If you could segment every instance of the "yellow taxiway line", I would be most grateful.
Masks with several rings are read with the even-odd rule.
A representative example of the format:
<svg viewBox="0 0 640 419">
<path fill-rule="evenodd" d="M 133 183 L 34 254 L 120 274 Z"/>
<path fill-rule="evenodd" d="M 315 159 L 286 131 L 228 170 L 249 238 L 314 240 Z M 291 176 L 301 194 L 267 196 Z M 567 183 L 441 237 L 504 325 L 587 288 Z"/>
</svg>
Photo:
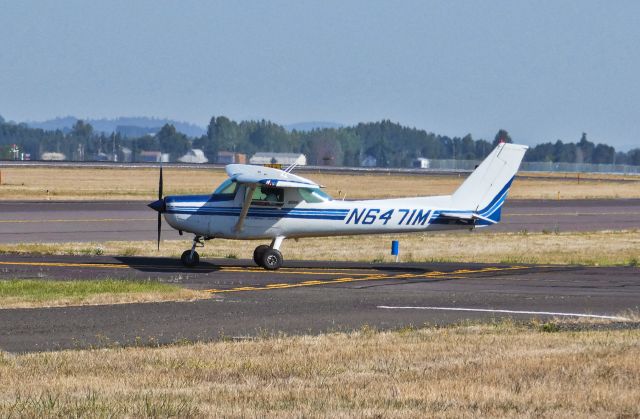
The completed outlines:
<svg viewBox="0 0 640 419">
<path fill-rule="evenodd" d="M 92 264 L 84 263 L 69 263 L 47 262 L 29 262 L 7 261 L 0 261 L 0 265 L 32 266 L 49 267 L 80 267 L 103 268 L 129 268 L 129 265 L 119 264 L 108 264 L 90 263 Z"/>
<path fill-rule="evenodd" d="M 459 279 L 469 277 L 465 275 L 492 272 L 509 271 L 529 269 L 525 266 L 509 266 L 507 267 L 486 267 L 475 269 L 460 269 L 449 272 L 436 271 L 415 273 L 381 274 L 348 272 L 348 269 L 338 270 L 311 269 L 310 271 L 295 270 L 295 268 L 282 269 L 277 271 L 267 271 L 260 268 L 237 268 L 219 267 L 216 271 L 223 272 L 250 273 L 308 275 L 349 275 L 342 277 L 324 280 L 316 279 L 292 283 L 271 283 L 263 285 L 245 286 L 223 289 L 207 289 L 203 291 L 215 294 L 254 291 L 260 291 L 295 288 L 355 282 L 382 280 L 425 279 L 436 279 L 440 278 Z M 147 266 L 110 263 L 79 263 L 0 261 L 0 265 L 56 267 L 106 268 L 111 269 L 125 269 L 139 267 L 149 269 L 175 269 L 177 266 Z M 204 268 L 199 269 L 190 268 L 189 272 L 208 271 L 212 270 Z"/>
<path fill-rule="evenodd" d="M 333 270 L 324 270 L 327 268 L 310 268 L 304 271 L 295 270 L 299 268 L 285 268 L 275 271 L 270 271 L 254 267 L 243 268 L 235 267 L 218 267 L 216 271 L 246 273 L 280 274 L 313 275 L 338 275 L 347 274 L 352 276 L 369 277 L 376 275 L 383 276 L 388 276 L 383 274 L 377 274 L 350 272 L 349 268 Z M 80 263 L 58 262 L 36 262 L 14 261 L 0 261 L 0 265 L 30 266 L 51 267 L 73 267 L 121 269 L 134 268 L 161 269 L 174 269 L 180 266 L 142 265 L 130 265 L 123 263 Z M 460 269 L 450 272 L 431 271 L 427 273 L 413 274 L 407 273 L 392 275 L 395 278 L 412 278 L 417 276 L 434 275 L 462 274 L 501 271 L 521 269 L 527 269 L 527 267 L 521 266 L 512 266 L 508 267 L 486 267 L 478 269 Z M 196 272 L 201 271 L 208 272 L 212 270 L 211 268 L 189 268 L 189 272 Z"/>
<path fill-rule="evenodd" d="M 325 268 L 309 268 L 312 270 L 296 270 L 296 268 L 284 268 L 277 271 L 268 271 L 261 268 L 256 268 L 252 267 L 246 268 L 224 267 L 216 267 L 212 268 L 189 268 L 189 272 L 209 272 L 213 270 L 224 272 L 245 273 L 278 274 L 313 275 L 342 275 L 346 273 L 355 276 L 367 276 L 371 273 L 353 273 L 348 270 L 325 270 Z M 70 267 L 120 269 L 125 269 L 130 268 L 134 269 L 138 268 L 164 270 L 175 269 L 181 265 L 166 266 L 156 265 L 130 265 L 122 263 L 79 263 L 57 262 L 32 262 L 10 261 L 0 261 L 0 265 L 51 267 Z"/>
<path fill-rule="evenodd" d="M 349 272 L 349 269 L 337 270 L 329 270 L 310 268 L 310 270 L 296 270 L 296 268 L 286 268 L 275 271 L 268 271 L 261 268 L 252 268 L 218 267 L 217 271 L 223 272 L 246 273 L 276 274 L 299 275 L 346 275 L 367 278 L 374 276 L 370 273 Z M 136 268 L 155 269 L 176 269 L 177 266 L 141 265 L 130 265 L 122 263 L 118 264 L 114 263 L 79 263 L 57 262 L 32 262 L 10 261 L 0 261 L 0 265 L 52 267 L 70 267 L 120 269 Z M 497 267 L 487 267 L 479 269 L 461 269 L 447 273 L 438 271 L 433 271 L 428 273 L 412 274 L 406 273 L 389 276 L 395 278 L 411 278 L 423 276 L 438 276 L 442 275 L 490 272 L 520 269 L 527 269 L 523 267 L 512 266 L 503 268 Z M 211 268 L 190 268 L 188 272 L 208 272 L 212 270 Z M 387 277 L 387 275 L 381 274 L 381 276 Z"/>
<path fill-rule="evenodd" d="M 530 268 L 523 266 L 510 266 L 508 267 L 489 267 L 477 269 L 461 269 L 450 272 L 445 272 L 435 271 L 426 273 L 410 274 L 407 273 L 387 275 L 383 274 L 371 274 L 358 278 L 350 277 L 346 277 L 324 280 L 311 280 L 293 283 L 281 283 L 267 284 L 263 286 L 245 286 L 226 289 L 208 289 L 203 291 L 215 294 L 254 291 L 265 291 L 277 289 L 284 289 L 336 284 L 341 283 L 381 280 L 406 279 L 436 279 L 440 278 L 455 279 L 462 279 L 467 277 L 461 275 L 489 272 L 521 270 Z"/>
</svg>

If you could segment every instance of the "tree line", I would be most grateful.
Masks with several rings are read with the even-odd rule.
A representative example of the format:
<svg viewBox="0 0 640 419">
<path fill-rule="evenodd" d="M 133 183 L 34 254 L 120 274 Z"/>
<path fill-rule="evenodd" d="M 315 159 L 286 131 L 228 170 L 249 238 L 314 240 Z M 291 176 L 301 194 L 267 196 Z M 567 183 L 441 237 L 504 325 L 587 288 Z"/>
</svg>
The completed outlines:
<svg viewBox="0 0 640 419">
<path fill-rule="evenodd" d="M 123 150 L 128 149 L 133 160 L 139 160 L 141 151 L 158 151 L 169 154 L 173 162 L 192 148 L 202 149 L 210 162 L 216 162 L 218 151 L 229 151 L 251 155 L 258 151 L 298 153 L 305 154 L 310 165 L 360 166 L 365 159 L 373 160 L 378 167 L 409 167 L 416 158 L 474 160 L 481 160 L 501 141 L 512 142 L 509 132 L 502 129 L 498 131 L 492 141 L 474 138 L 469 134 L 463 137 L 451 137 L 401 125 L 387 120 L 359 124 L 347 127 L 317 129 L 310 131 L 288 131 L 281 125 L 268 121 L 235 121 L 223 116 L 213 116 L 209 122 L 206 133 L 199 137 L 190 137 L 180 132 L 172 125 L 166 124 L 156 134 L 131 138 L 116 134 L 96 133 L 91 125 L 80 120 L 67 133 L 60 130 L 50 131 L 4 121 L 0 116 L 0 159 L 12 159 L 11 144 L 17 144 L 21 152 L 30 154 L 32 159 L 39 159 L 47 152 L 63 153 L 68 160 L 86 161 L 103 160 L 117 152 L 120 162 L 124 155 Z M 622 152 L 609 145 L 589 141 L 585 133 L 577 142 L 564 142 L 560 140 L 539 144 L 531 148 L 525 156 L 525 161 L 622 164 L 640 165 L 640 148 Z"/>
</svg>

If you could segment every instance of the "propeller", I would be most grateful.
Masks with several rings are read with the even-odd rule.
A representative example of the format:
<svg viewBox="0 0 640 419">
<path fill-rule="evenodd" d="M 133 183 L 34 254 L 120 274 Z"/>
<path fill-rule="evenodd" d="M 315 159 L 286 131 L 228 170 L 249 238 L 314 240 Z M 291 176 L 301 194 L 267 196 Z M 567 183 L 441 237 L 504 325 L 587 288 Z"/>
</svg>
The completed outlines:
<svg viewBox="0 0 640 419">
<path fill-rule="evenodd" d="M 166 209 L 166 205 L 163 196 L 163 169 L 161 164 L 160 169 L 159 177 L 158 196 L 158 200 L 157 200 L 147 205 L 158 212 L 157 219 L 157 245 L 158 251 L 160 248 L 161 233 L 162 219 L 162 213 L 164 213 Z"/>
</svg>

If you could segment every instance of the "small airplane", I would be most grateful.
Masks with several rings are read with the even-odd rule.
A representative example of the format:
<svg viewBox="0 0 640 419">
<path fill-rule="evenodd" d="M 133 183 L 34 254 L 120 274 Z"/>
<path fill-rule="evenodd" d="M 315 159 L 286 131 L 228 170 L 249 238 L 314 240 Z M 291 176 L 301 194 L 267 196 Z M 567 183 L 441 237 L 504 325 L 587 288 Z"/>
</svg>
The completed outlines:
<svg viewBox="0 0 640 419">
<path fill-rule="evenodd" d="M 194 267 L 200 262 L 196 247 L 204 247 L 204 241 L 216 238 L 247 240 L 271 240 L 270 245 L 261 244 L 254 249 L 253 259 L 256 264 L 268 270 L 277 270 L 283 265 L 283 257 L 279 249 L 285 238 L 440 231 L 445 230 L 470 229 L 490 226 L 500 221 L 502 206 L 528 146 L 502 143 L 493 150 L 452 195 L 442 196 L 346 201 L 333 199 L 321 190 L 322 186 L 308 179 L 291 173 L 295 165 L 283 170 L 267 167 L 239 164 L 226 165 L 227 179 L 210 195 L 163 196 L 162 166 L 160 171 L 158 200 L 147 205 L 158 212 L 158 249 L 160 245 L 162 214 L 170 226 L 180 232 L 194 233 L 192 247 L 181 255 L 181 261 L 187 267 Z"/>
</svg>

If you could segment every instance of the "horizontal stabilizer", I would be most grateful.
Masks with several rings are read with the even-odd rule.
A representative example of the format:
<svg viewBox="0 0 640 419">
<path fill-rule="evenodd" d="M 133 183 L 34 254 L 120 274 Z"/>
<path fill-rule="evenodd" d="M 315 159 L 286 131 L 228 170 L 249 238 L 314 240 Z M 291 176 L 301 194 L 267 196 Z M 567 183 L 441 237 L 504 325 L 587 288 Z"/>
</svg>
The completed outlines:
<svg viewBox="0 0 640 419">
<path fill-rule="evenodd" d="M 495 224 L 498 222 L 483 216 L 477 213 L 471 212 L 442 212 L 438 214 L 441 216 L 452 219 L 457 219 L 466 221 L 477 220 L 481 220 L 486 222 L 490 224 Z"/>
</svg>

